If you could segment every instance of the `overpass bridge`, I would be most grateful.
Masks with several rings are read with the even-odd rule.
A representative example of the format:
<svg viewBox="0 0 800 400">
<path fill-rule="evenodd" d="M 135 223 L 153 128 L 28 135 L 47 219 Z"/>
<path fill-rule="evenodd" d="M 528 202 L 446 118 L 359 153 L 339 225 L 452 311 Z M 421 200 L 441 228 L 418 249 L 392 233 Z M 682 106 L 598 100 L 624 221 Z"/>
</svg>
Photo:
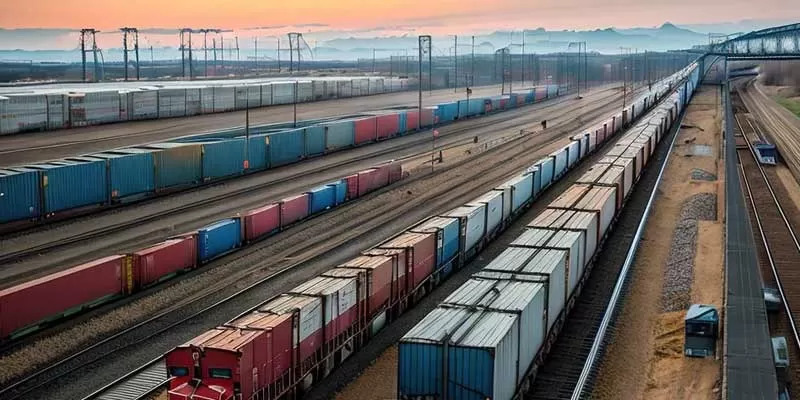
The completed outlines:
<svg viewBox="0 0 800 400">
<path fill-rule="evenodd" d="M 786 25 L 758 30 L 722 41 L 717 43 L 713 43 L 706 47 L 705 54 L 716 56 L 723 56 L 731 60 L 786 59 L 800 59 L 800 23 Z"/>
</svg>

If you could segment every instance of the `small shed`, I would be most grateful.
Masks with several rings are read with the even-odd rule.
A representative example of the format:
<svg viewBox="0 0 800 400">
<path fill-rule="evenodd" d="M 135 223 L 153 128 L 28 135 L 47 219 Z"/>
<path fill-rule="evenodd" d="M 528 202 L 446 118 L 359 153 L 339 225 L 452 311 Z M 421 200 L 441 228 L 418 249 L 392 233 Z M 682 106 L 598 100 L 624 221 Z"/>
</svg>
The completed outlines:
<svg viewBox="0 0 800 400">
<path fill-rule="evenodd" d="M 719 315 L 717 309 L 712 305 L 694 304 L 690 306 L 685 318 L 685 332 L 684 355 L 692 357 L 702 357 L 713 356 L 715 353 L 719 327 Z"/>
</svg>

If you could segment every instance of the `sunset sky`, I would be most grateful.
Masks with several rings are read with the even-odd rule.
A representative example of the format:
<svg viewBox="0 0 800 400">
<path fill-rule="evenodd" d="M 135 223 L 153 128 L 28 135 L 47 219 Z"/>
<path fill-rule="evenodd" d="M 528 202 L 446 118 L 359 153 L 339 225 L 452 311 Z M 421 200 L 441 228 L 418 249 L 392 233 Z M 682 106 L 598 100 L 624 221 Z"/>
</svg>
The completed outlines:
<svg viewBox="0 0 800 400">
<path fill-rule="evenodd" d="M 0 6 L 0 27 L 75 28 L 91 26 L 100 29 L 114 29 L 124 25 L 142 27 L 212 26 L 228 28 L 240 28 L 277 25 L 322 24 L 339 29 L 367 28 L 398 25 L 429 28 L 434 30 L 493 29 L 522 25 L 552 29 L 572 28 L 577 29 L 608 27 L 652 26 L 668 21 L 679 23 L 695 23 L 766 18 L 800 18 L 800 1 L 796 0 L 563 0 L 288 0 L 166 0 L 2 0 Z"/>
</svg>

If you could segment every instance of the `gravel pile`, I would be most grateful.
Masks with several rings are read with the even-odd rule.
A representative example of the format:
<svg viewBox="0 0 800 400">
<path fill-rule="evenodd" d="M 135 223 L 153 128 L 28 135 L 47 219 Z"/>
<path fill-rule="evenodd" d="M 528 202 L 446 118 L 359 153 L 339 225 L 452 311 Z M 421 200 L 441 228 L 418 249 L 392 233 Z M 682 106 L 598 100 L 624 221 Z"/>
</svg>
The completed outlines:
<svg viewBox="0 0 800 400">
<path fill-rule="evenodd" d="M 716 181 L 718 176 L 709 172 L 698 168 L 694 168 L 691 173 L 691 180 Z"/>
<path fill-rule="evenodd" d="M 698 229 L 698 220 L 715 220 L 717 212 L 716 206 L 717 202 L 716 193 L 701 193 L 691 197 L 684 202 L 680 215 L 680 219 L 673 235 L 670 251 L 665 270 L 664 284 L 662 292 L 662 312 L 670 312 L 688 309 L 690 304 L 694 262 Z"/>
</svg>

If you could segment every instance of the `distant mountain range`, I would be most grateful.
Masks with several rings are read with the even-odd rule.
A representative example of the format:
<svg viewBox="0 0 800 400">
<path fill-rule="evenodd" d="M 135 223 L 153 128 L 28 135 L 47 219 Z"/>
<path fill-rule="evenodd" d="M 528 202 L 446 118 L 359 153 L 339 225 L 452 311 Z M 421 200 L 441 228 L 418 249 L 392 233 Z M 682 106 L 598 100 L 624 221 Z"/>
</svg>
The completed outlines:
<svg viewBox="0 0 800 400">
<path fill-rule="evenodd" d="M 746 32 L 756 29 L 789 23 L 790 21 L 745 20 L 737 22 L 678 26 L 669 22 L 657 27 L 616 29 L 612 28 L 579 31 L 571 30 L 552 31 L 541 28 L 524 30 L 525 53 L 543 53 L 576 51 L 568 46 L 574 42 L 586 42 L 589 51 L 605 53 L 618 53 L 622 47 L 640 51 L 661 51 L 683 49 L 708 42 L 708 32 L 721 33 Z M 413 34 L 388 36 L 379 27 L 371 30 L 339 31 L 325 27 L 321 30 L 304 33 L 305 40 L 313 46 L 314 58 L 322 60 L 353 60 L 359 58 L 371 58 L 374 50 L 376 57 L 414 55 L 418 37 Z M 36 62 L 76 62 L 80 60 L 80 52 L 75 50 L 77 45 L 77 35 L 74 29 L 0 29 L 0 50 L 0 60 L 28 60 Z M 514 54 L 522 53 L 523 33 L 518 31 L 499 31 L 475 36 L 475 52 L 481 54 L 491 53 L 508 45 Z M 141 29 L 155 45 L 154 58 L 158 60 L 181 58 L 175 44 L 177 37 L 176 31 L 162 28 Z M 122 52 L 119 48 L 118 32 L 104 32 L 105 47 L 103 57 L 106 62 L 122 61 Z M 252 33 L 248 28 L 226 34 L 228 39 L 238 36 L 241 47 L 241 60 L 254 55 Z M 433 56 L 449 56 L 453 50 L 454 41 L 452 36 L 433 36 Z M 259 57 L 275 57 L 275 42 L 263 42 L 259 38 Z M 471 52 L 471 36 L 459 36 L 458 49 L 459 55 Z M 150 60 L 149 48 L 142 47 L 142 60 Z M 306 48 L 304 58 L 309 57 L 312 49 Z M 284 37 L 283 51 L 288 47 Z M 232 58 L 226 49 L 226 58 Z M 287 51 L 281 57 L 289 58 Z"/>
</svg>

